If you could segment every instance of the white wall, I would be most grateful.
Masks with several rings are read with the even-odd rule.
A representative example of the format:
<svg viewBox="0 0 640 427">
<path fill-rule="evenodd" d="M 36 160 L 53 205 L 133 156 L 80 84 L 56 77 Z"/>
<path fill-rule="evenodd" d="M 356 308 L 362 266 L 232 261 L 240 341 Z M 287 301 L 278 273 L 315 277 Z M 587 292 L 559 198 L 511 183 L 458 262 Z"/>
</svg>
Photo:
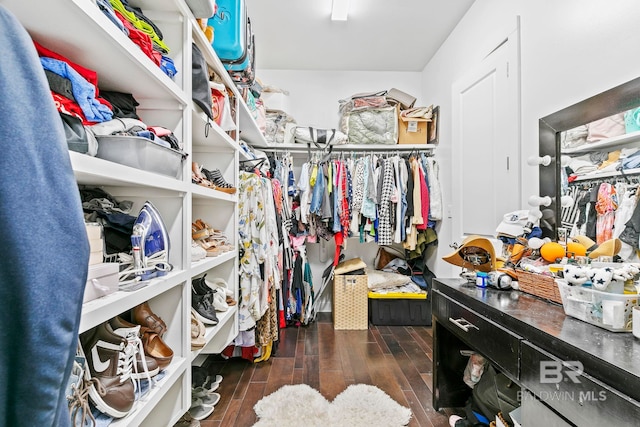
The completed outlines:
<svg viewBox="0 0 640 427">
<path fill-rule="evenodd" d="M 386 90 L 394 87 L 414 96 L 420 101 L 422 92 L 421 79 L 421 73 L 417 72 L 325 71 L 279 70 L 259 70 L 257 76 L 265 85 L 271 85 L 289 91 L 289 101 L 291 108 L 287 113 L 294 117 L 298 125 L 325 128 L 337 128 L 339 124 L 338 100 L 346 98 L 356 93 Z"/>
<path fill-rule="evenodd" d="M 452 103 L 451 86 L 470 68 L 488 54 L 510 29 L 515 28 L 516 16 L 520 15 L 521 31 L 521 66 L 522 132 L 521 139 L 522 195 L 521 208 L 528 208 L 526 199 L 538 191 L 538 170 L 526 164 L 527 157 L 538 154 L 538 119 L 615 86 L 637 77 L 640 73 L 640 55 L 634 52 L 640 44 L 640 3 L 635 0 L 535 0 L 477 0 L 423 71 L 423 96 L 441 107 L 440 144 L 437 155 L 441 163 L 441 177 L 445 205 L 451 203 L 451 174 L 457 173 L 450 168 L 451 153 L 446 143 L 450 141 L 452 126 L 450 113 Z M 442 277 L 450 276 L 459 270 L 440 260 L 452 250 L 447 246 L 454 241 L 460 241 L 460 236 L 451 236 L 450 220 L 444 220 L 439 231 L 438 255 L 432 258 L 436 275 Z"/>
</svg>

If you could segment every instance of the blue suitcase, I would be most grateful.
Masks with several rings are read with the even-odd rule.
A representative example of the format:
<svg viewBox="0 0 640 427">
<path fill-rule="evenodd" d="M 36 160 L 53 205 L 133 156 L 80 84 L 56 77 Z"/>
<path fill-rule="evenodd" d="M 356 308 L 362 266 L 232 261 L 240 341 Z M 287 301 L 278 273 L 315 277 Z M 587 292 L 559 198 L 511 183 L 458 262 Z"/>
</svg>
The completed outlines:
<svg viewBox="0 0 640 427">
<path fill-rule="evenodd" d="M 217 0 L 218 9 L 215 15 L 208 20 L 208 24 L 214 28 L 214 37 L 212 45 L 214 50 L 235 83 L 240 86 L 251 86 L 255 80 L 255 71 L 254 67 L 255 53 L 254 37 L 247 11 L 245 0 Z"/>
</svg>

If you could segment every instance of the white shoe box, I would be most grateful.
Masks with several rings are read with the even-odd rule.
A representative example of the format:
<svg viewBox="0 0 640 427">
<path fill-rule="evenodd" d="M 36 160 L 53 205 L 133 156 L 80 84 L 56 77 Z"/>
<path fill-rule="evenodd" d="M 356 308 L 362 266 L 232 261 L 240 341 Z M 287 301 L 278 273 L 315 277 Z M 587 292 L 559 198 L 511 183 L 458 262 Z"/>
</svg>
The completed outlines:
<svg viewBox="0 0 640 427">
<path fill-rule="evenodd" d="M 118 281 L 119 263 L 98 263 L 100 264 L 90 265 L 89 267 L 83 300 L 83 303 L 108 295 L 117 291 L 119 282 Z"/>
<path fill-rule="evenodd" d="M 86 228 L 90 246 L 90 252 L 89 265 L 95 265 L 103 262 L 103 252 L 104 244 L 102 236 L 102 225 L 98 223 L 85 223 Z"/>
</svg>

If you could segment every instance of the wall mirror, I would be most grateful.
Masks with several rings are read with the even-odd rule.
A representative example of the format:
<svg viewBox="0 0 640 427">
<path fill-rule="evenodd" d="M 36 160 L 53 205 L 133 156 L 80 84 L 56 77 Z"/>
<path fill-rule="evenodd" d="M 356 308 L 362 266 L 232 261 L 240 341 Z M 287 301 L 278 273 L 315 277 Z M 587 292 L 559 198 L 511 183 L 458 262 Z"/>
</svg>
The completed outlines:
<svg viewBox="0 0 640 427">
<path fill-rule="evenodd" d="M 640 229 L 640 210 L 638 214 L 638 229 L 626 226 L 637 206 L 637 193 L 640 186 L 640 101 L 640 78 L 637 78 L 549 115 L 539 120 L 539 150 L 540 162 L 539 179 L 540 197 L 534 197 L 529 201 L 534 205 L 538 204 L 543 217 L 540 222 L 544 235 L 555 239 L 565 234 L 569 236 L 582 235 L 599 244 L 616 238 L 625 243 L 619 255 L 624 259 L 635 257 Z"/>
</svg>

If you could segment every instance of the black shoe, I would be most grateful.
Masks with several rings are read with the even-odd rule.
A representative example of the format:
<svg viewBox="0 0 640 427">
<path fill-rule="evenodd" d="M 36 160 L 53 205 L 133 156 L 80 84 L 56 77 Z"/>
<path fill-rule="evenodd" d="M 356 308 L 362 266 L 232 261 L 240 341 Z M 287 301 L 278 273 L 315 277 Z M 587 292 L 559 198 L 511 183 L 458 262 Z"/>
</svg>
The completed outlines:
<svg viewBox="0 0 640 427">
<path fill-rule="evenodd" d="M 218 320 L 215 309 L 213 305 L 213 293 L 212 291 L 203 295 L 196 291 L 194 286 L 192 284 L 192 306 L 198 319 L 206 325 L 218 325 Z"/>
</svg>

